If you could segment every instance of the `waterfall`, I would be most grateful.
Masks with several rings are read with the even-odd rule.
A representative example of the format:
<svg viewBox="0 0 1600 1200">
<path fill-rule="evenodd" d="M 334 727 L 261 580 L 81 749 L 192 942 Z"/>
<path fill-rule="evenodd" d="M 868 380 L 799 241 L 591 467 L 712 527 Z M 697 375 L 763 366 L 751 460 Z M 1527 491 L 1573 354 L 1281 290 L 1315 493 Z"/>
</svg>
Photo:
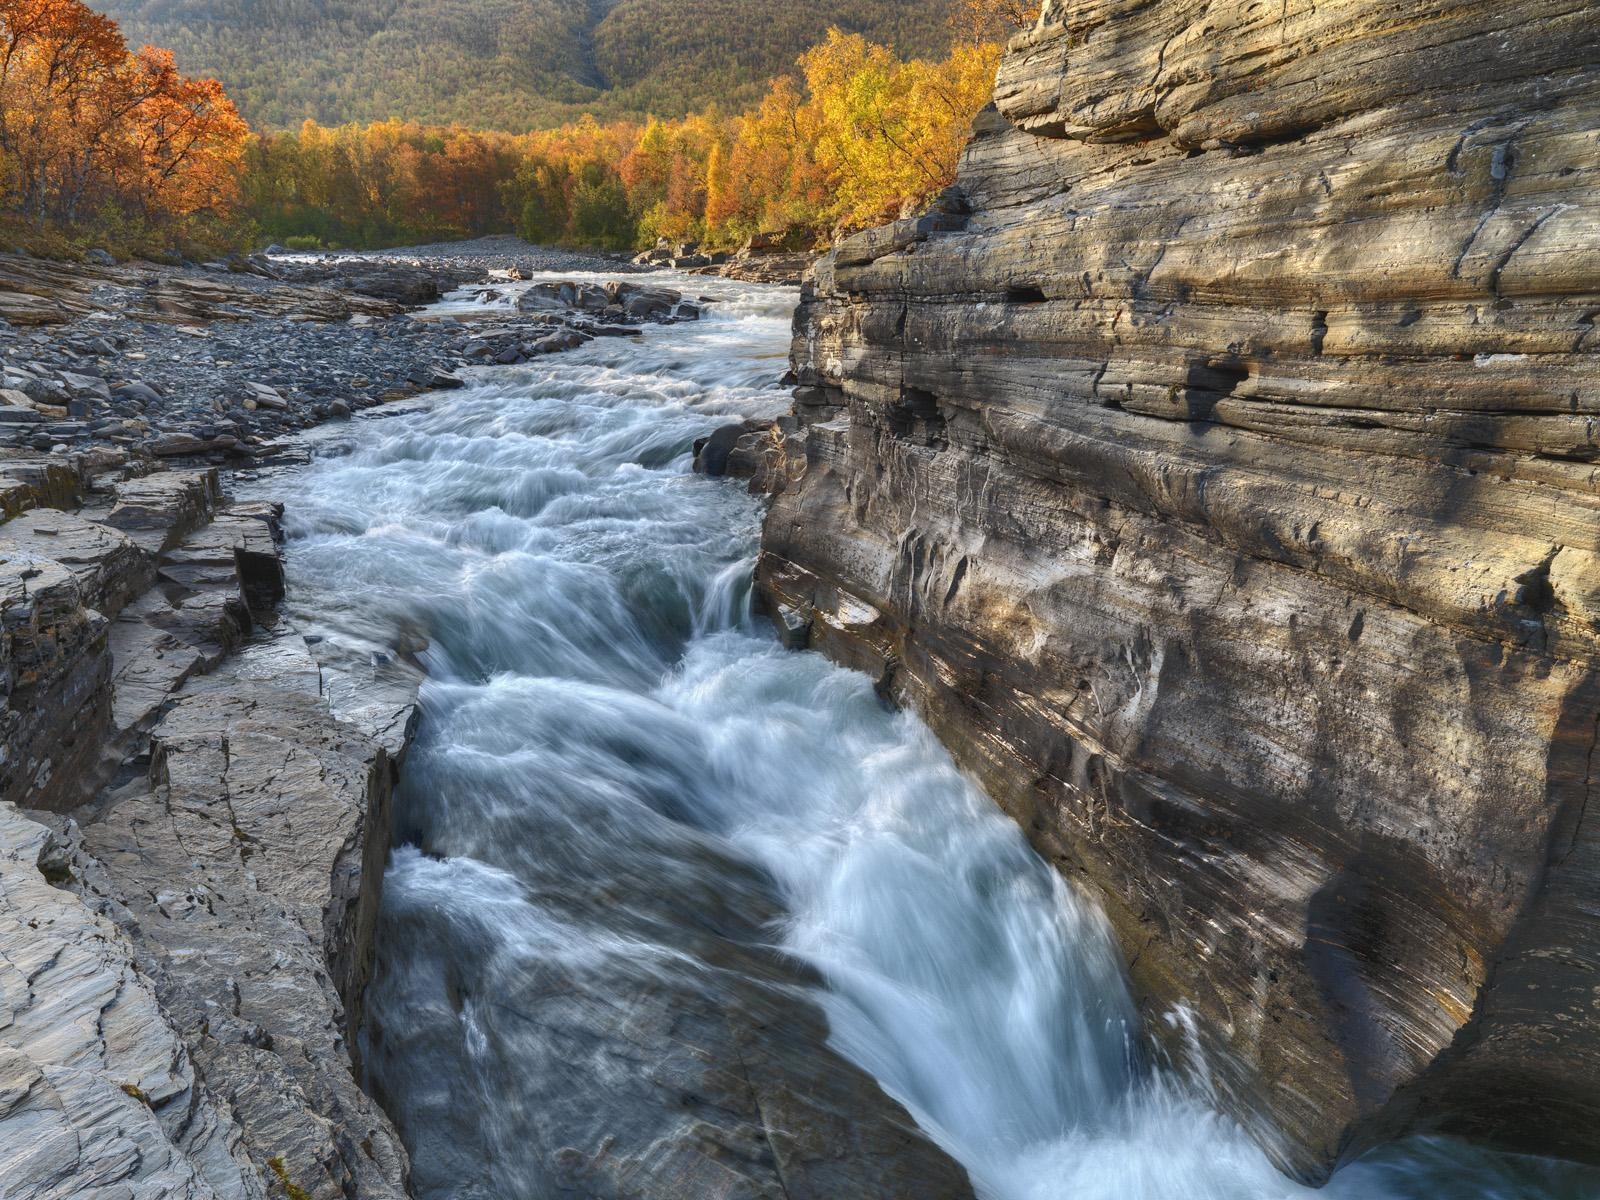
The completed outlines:
<svg viewBox="0 0 1600 1200">
<path fill-rule="evenodd" d="M 877 1079 L 992 1200 L 1265 1200 L 1315 1195 L 1286 1178 L 1192 1083 L 1170 1077 L 1145 1051 L 1117 950 L 1096 907 L 1040 860 L 913 715 L 886 710 L 865 678 L 808 653 L 783 652 L 748 607 L 761 504 L 736 484 L 692 475 L 690 442 L 730 418 L 780 414 L 791 291 L 692 279 L 717 298 L 704 322 L 599 342 L 531 366 L 477 371 L 470 387 L 334 434 L 291 488 L 289 561 L 298 621 L 310 631 L 378 652 L 403 633 L 427 667 L 422 726 L 398 804 L 399 844 L 387 877 L 367 1059 L 374 1085 L 408 1138 L 420 1197 L 554 1197 L 573 1130 L 587 1128 L 583 1089 L 608 1089 L 615 1106 L 652 1101 L 624 1054 L 595 1042 L 595 1012 L 625 1009 L 641 1022 L 671 1018 L 633 1005 L 644 995 L 700 1008 L 741 994 L 720 944 L 770 946 L 814 969 L 832 1046 Z M 1323 1194 L 1344 1198 L 1551 1198 L 1597 1194 L 1592 1174 L 1419 1138 L 1346 1168 Z"/>
</svg>

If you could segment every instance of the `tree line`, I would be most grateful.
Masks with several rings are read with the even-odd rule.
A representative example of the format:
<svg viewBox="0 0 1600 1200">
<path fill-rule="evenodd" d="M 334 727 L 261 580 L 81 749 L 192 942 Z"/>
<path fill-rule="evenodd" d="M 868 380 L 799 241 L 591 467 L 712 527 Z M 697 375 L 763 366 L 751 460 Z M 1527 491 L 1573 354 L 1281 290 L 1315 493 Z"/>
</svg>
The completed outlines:
<svg viewBox="0 0 1600 1200">
<path fill-rule="evenodd" d="M 261 135 L 249 148 L 246 181 L 249 209 L 268 237 L 306 247 L 402 244 L 512 230 L 533 242 L 619 249 L 647 246 L 659 238 L 728 247 L 756 233 L 781 233 L 798 242 L 819 241 L 838 229 L 872 225 L 926 200 L 949 183 L 975 113 L 989 100 L 999 47 L 992 41 L 958 42 L 943 60 L 900 59 L 888 48 L 836 29 L 800 59 L 799 78 L 778 77 L 754 108 L 732 116 L 713 108 L 676 120 L 600 123 L 588 117 L 556 129 L 516 136 L 396 122 L 326 127 L 307 121 L 298 131 Z"/>
<path fill-rule="evenodd" d="M 171 240 L 279 241 L 299 249 L 377 247 L 512 231 L 538 243 L 624 250 L 651 245 L 659 238 L 725 248 L 759 233 L 797 245 L 819 244 L 840 230 L 869 226 L 924 203 L 950 182 L 974 115 L 989 100 L 1002 31 L 1027 10 L 1011 11 L 1020 0 L 960 0 L 947 56 L 903 59 L 888 47 L 833 28 L 745 112 L 727 113 L 714 106 L 682 118 L 600 122 L 589 116 L 553 129 L 517 134 L 389 121 L 250 133 L 217 81 L 181 75 L 167 50 L 128 48 L 115 23 L 76 0 L 0 0 L 0 220 L 142 250 Z"/>
</svg>

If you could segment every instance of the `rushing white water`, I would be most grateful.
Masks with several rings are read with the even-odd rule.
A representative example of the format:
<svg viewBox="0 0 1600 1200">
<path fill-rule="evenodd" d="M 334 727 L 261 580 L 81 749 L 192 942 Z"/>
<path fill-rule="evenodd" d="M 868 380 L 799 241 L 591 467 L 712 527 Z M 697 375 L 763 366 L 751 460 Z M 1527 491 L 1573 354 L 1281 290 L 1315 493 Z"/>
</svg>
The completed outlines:
<svg viewBox="0 0 1600 1200">
<path fill-rule="evenodd" d="M 550 1101 L 536 1081 L 551 1030 L 534 1039 L 462 994 L 561 963 L 560 986 L 596 990 L 670 978 L 704 909 L 759 889 L 744 873 L 769 879 L 784 916 L 769 935 L 822 973 L 833 1045 L 876 1077 L 994 1200 L 1275 1200 L 1316 1194 L 1282 1177 L 1239 1129 L 1144 1059 L 1118 955 L 1097 911 L 1044 865 L 913 716 L 884 709 L 867 680 L 808 653 L 784 653 L 747 610 L 760 508 L 739 486 L 690 474 L 689 443 L 730 417 L 780 413 L 791 292 L 694 279 L 686 287 L 718 295 L 703 323 L 651 331 L 642 343 L 606 339 L 532 366 L 479 371 L 472 385 L 401 415 L 355 423 L 299 479 L 290 507 L 290 569 L 302 623 L 351 643 L 425 639 L 424 727 L 408 769 L 402 836 L 388 879 L 373 1012 L 450 1053 L 375 1054 L 377 1084 L 403 1101 L 422 1196 L 542 1196 L 545 1178 L 525 1106 Z M 1344 1198 L 1552 1198 L 1597 1195 L 1593 1177 L 1565 1167 L 1487 1155 L 1449 1142 L 1414 1141 L 1344 1170 L 1325 1193 Z"/>
</svg>

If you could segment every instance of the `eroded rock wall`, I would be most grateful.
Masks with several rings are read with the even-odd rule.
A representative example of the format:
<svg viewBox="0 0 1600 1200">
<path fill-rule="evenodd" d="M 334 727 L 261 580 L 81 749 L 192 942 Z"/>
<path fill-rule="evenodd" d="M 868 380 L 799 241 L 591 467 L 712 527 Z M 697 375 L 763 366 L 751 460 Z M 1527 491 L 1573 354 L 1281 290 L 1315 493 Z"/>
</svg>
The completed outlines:
<svg viewBox="0 0 1600 1200">
<path fill-rule="evenodd" d="M 1600 703 L 1600 338 L 1600 16 L 1581 0 L 1442 5 L 1408 1 L 1058 0 L 1009 50 L 952 192 L 932 216 L 850 238 L 820 265 L 797 318 L 798 401 L 778 447 L 759 583 L 791 636 L 877 673 L 886 692 L 916 705 L 1047 856 L 1106 905 L 1151 1018 L 1187 1005 L 1229 1106 L 1285 1163 L 1311 1179 L 1377 1138 L 1413 1128 L 1448 1128 L 1521 1149 L 1600 1158 L 1600 956 L 1593 754 Z"/>
</svg>

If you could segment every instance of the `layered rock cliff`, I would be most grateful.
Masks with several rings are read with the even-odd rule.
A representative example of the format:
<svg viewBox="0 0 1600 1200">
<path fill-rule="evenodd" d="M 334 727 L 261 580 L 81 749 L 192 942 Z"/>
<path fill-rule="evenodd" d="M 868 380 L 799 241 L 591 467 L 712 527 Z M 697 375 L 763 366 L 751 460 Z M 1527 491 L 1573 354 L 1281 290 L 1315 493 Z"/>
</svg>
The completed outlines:
<svg viewBox="0 0 1600 1200">
<path fill-rule="evenodd" d="M 820 265 L 797 318 L 795 415 L 782 424 L 762 474 L 778 492 L 766 525 L 759 585 L 790 636 L 878 674 L 885 692 L 916 706 L 1061 871 L 1093 891 L 1111 916 L 1154 1030 L 1187 1007 L 1225 1104 L 1288 1165 L 1310 1179 L 1380 1138 L 1414 1129 L 1447 1129 L 1522 1150 L 1600 1158 L 1600 807 L 1589 805 L 1600 704 L 1600 142 L 1600 23 L 1587 0 L 1518 0 L 1498 7 L 1399 0 L 1050 0 L 1037 28 L 1013 41 L 952 191 L 930 216 L 850 238 Z"/>
</svg>

